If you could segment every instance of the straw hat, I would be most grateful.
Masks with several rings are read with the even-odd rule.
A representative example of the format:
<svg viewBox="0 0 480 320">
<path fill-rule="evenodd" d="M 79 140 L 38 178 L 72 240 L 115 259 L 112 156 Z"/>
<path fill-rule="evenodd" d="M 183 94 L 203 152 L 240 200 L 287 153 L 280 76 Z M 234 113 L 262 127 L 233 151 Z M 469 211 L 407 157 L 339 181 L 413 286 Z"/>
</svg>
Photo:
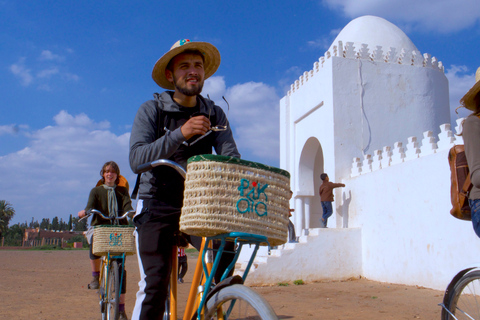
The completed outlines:
<svg viewBox="0 0 480 320">
<path fill-rule="evenodd" d="M 173 90 L 175 89 L 174 84 L 168 81 L 165 75 L 165 70 L 170 60 L 179 54 L 187 50 L 197 50 L 204 55 L 204 61 L 205 79 L 206 79 L 213 75 L 219 67 L 221 58 L 219 52 L 216 47 L 209 43 L 205 42 L 192 42 L 186 38 L 178 41 L 171 47 L 169 51 L 162 56 L 156 63 L 152 72 L 152 78 L 162 88 Z"/>
<path fill-rule="evenodd" d="M 472 88 L 461 98 L 460 103 L 466 108 L 475 112 L 477 107 L 475 102 L 474 99 L 476 96 L 480 91 L 480 68 L 478 68 L 476 72 L 476 82 Z"/>
</svg>

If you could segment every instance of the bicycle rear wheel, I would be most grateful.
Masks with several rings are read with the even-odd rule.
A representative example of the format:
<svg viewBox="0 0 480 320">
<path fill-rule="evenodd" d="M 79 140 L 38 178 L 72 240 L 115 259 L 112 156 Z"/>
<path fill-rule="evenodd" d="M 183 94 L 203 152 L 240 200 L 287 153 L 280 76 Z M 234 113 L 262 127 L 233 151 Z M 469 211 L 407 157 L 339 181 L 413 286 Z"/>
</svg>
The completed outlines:
<svg viewBox="0 0 480 320">
<path fill-rule="evenodd" d="M 104 299 L 105 307 L 105 311 L 102 316 L 102 319 L 107 320 L 119 320 L 119 311 L 120 289 L 120 282 L 119 265 L 116 260 L 111 260 L 105 291 Z"/>
<path fill-rule="evenodd" d="M 473 271 L 462 276 L 454 286 L 450 298 L 445 307 L 456 317 L 451 316 L 446 310 L 442 310 L 442 320 L 452 320 L 456 319 L 460 320 L 467 319 L 469 320 L 474 319 L 480 319 L 480 271 Z"/>
<path fill-rule="evenodd" d="M 272 308 L 264 298 L 250 288 L 240 284 L 235 284 L 221 289 L 211 297 L 210 297 L 206 303 L 206 314 L 205 319 L 222 319 L 229 320 L 238 319 L 279 320 Z M 217 316 L 217 310 L 219 314 Z"/>
</svg>

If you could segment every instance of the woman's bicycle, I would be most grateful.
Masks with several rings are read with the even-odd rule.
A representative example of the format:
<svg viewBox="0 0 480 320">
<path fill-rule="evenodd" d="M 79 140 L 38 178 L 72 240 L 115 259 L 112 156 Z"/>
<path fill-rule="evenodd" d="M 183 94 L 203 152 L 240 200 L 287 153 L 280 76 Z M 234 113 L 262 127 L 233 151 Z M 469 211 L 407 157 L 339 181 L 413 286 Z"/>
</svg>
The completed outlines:
<svg viewBox="0 0 480 320">
<path fill-rule="evenodd" d="M 102 320 L 119 320 L 119 312 L 120 296 L 126 283 L 124 268 L 126 254 L 135 252 L 134 241 L 132 243 L 134 227 L 119 225 L 119 221 L 133 215 L 135 211 L 131 210 L 118 217 L 112 217 L 106 216 L 96 209 L 89 209 L 81 220 L 85 219 L 94 214 L 100 215 L 103 218 L 111 221 L 111 225 L 94 227 L 93 246 L 94 255 L 102 255 L 100 273 L 99 279 L 100 287 L 98 292 L 100 300 L 100 309 L 102 316 Z M 131 238 L 129 242 L 127 238 Z M 95 251 L 103 251 L 98 253 Z"/>
<path fill-rule="evenodd" d="M 184 320 L 225 319 L 255 319 L 274 320 L 278 319 L 273 309 L 263 297 L 244 284 L 260 245 L 268 244 L 267 237 L 248 233 L 236 232 L 232 232 L 209 237 L 203 238 L 183 318 Z M 170 297 L 166 303 L 165 313 L 163 317 L 164 320 L 177 319 L 177 247 L 173 247 L 172 252 L 172 269 L 170 281 Z M 224 272 L 219 283 L 214 283 L 214 277 L 218 269 L 222 254 L 227 252 L 225 248 L 228 241 L 234 242 L 234 256 L 233 260 Z M 244 245 L 253 246 L 252 254 L 242 275 L 228 276 L 233 270 Z M 185 179 L 186 171 L 179 165 L 173 161 L 161 159 L 139 166 L 139 171 L 143 172 L 158 166 L 168 166 L 174 169 Z M 221 242 L 219 248 L 213 249 L 213 241 Z"/>
</svg>

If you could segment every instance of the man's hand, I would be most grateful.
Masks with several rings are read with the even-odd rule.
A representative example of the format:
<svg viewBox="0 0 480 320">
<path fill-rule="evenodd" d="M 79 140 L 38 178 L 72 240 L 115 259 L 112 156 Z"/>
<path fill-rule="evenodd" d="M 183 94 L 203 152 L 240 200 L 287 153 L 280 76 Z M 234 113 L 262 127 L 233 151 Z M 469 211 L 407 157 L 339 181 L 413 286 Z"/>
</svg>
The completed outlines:
<svg viewBox="0 0 480 320">
<path fill-rule="evenodd" d="M 188 140 L 194 136 L 197 135 L 203 135 L 209 131 L 210 127 L 210 122 L 208 118 L 202 115 L 201 115 L 190 118 L 181 128 L 181 131 L 186 140 Z"/>
<path fill-rule="evenodd" d="M 78 216 L 79 218 L 83 218 L 86 214 L 85 210 L 82 210 L 78 212 Z"/>
</svg>

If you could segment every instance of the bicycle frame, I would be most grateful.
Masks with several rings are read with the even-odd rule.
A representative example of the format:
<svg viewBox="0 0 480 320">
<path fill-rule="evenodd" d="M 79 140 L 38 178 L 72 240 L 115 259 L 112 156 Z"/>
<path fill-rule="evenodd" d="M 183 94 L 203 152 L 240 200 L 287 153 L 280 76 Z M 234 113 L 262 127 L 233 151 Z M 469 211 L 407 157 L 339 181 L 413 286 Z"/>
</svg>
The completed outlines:
<svg viewBox="0 0 480 320">
<path fill-rule="evenodd" d="M 120 272 L 119 276 L 119 280 L 118 295 L 120 297 L 122 290 L 125 266 L 125 252 L 117 253 L 108 253 L 102 257 L 102 264 L 101 264 L 99 281 L 101 290 L 99 291 L 100 297 L 101 313 L 103 314 L 108 311 L 104 309 L 108 307 L 108 304 L 112 301 L 112 297 L 108 297 L 110 290 L 109 285 L 111 285 L 109 278 L 111 265 L 113 260 L 116 260 L 120 262 L 121 266 L 118 271 Z M 85 216 L 78 221 L 80 221 L 87 218 L 92 215 L 95 214 L 102 216 L 103 218 L 111 221 L 112 225 L 119 225 L 119 220 L 124 219 L 135 212 L 134 210 L 126 211 L 122 216 L 116 217 L 112 217 L 106 216 L 99 211 L 95 209 L 91 209 L 87 211 Z"/>
<path fill-rule="evenodd" d="M 226 241 L 233 241 L 236 248 L 233 253 L 235 253 L 233 260 L 224 272 L 220 281 L 221 285 L 212 289 L 218 289 L 218 293 L 232 285 L 233 289 L 235 285 L 244 283 L 255 258 L 260 244 L 270 245 L 266 237 L 247 233 L 234 232 L 206 238 L 203 238 L 186 306 L 183 318 L 185 320 L 191 320 L 196 312 L 198 320 L 203 320 L 203 315 L 206 310 L 207 298 L 210 292 L 217 294 L 211 290 L 215 274 L 220 262 L 221 257 L 225 250 Z M 170 303 L 165 306 L 164 320 L 169 314 L 171 319 L 177 319 L 177 280 L 178 258 L 177 247 L 173 246 L 171 254 L 172 264 L 172 270 L 170 280 Z M 242 248 L 244 244 L 255 245 L 254 249 L 246 268 L 241 278 L 237 277 L 233 277 L 230 282 L 222 283 L 234 268 Z M 178 164 L 172 161 L 164 159 L 160 159 L 138 166 L 136 172 L 140 173 L 148 171 L 155 167 L 162 165 L 175 169 L 185 180 L 186 176 L 186 170 Z M 210 256 L 213 256 L 213 248 L 212 244 L 213 240 L 220 240 L 221 243 L 219 248 L 215 250 L 217 254 L 213 262 Z M 267 317 L 275 313 L 270 306 L 261 310 Z M 226 314 L 228 318 L 236 300 L 231 300 L 231 304 Z M 213 308 L 221 311 L 220 305 Z M 260 304 L 265 307 L 266 302 Z M 261 299 L 260 296 L 255 299 Z M 201 258 L 202 263 L 199 263 Z"/>
<path fill-rule="evenodd" d="M 220 281 L 226 280 L 227 276 L 234 268 L 242 249 L 243 245 L 255 245 L 254 249 L 246 268 L 241 278 L 244 283 L 255 258 L 260 245 L 268 242 L 267 237 L 247 233 L 233 232 L 205 238 L 202 239 L 202 244 L 197 262 L 183 319 L 188 320 L 192 319 L 195 309 L 197 312 L 197 320 L 203 319 L 203 315 L 207 296 L 211 289 L 216 271 L 218 268 L 222 254 L 225 252 L 225 246 L 227 241 L 233 241 L 236 248 L 233 260 L 224 272 Z M 175 246 L 172 256 L 172 271 L 170 285 L 170 319 L 177 319 L 177 303 L 176 299 L 177 289 L 177 250 Z M 221 240 L 220 248 L 213 250 L 211 244 L 213 240 Z M 214 261 L 210 258 L 215 250 L 217 254 Z M 227 312 L 230 313 L 233 304 Z"/>
<path fill-rule="evenodd" d="M 125 252 L 120 255 L 111 255 L 109 252 L 107 255 L 102 257 L 102 266 L 100 270 L 100 272 L 101 272 L 99 281 L 101 284 L 105 276 L 105 282 L 106 286 L 105 287 L 106 291 L 108 291 L 108 277 L 110 269 L 111 261 L 114 260 L 120 260 L 122 266 L 120 272 L 120 283 L 119 292 L 121 293 L 123 283 L 123 279 L 125 267 Z M 103 276 L 103 265 L 107 266 L 106 270 L 107 274 Z"/>
</svg>

